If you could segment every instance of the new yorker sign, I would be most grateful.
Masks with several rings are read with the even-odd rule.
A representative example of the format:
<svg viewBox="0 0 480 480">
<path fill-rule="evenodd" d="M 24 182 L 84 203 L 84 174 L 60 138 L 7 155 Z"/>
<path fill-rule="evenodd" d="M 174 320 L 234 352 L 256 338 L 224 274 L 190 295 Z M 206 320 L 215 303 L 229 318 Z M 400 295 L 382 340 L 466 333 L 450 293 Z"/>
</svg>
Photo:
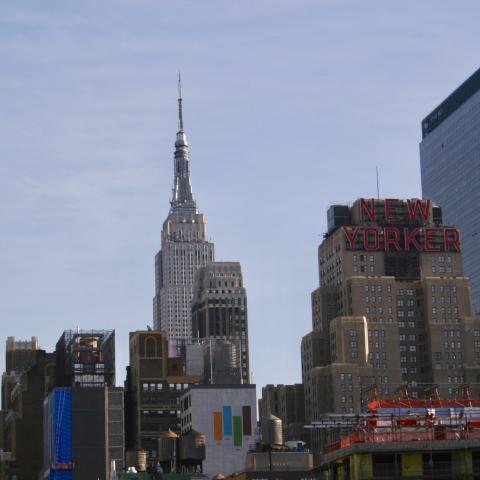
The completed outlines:
<svg viewBox="0 0 480 480">
<path fill-rule="evenodd" d="M 395 223 L 402 225 L 407 223 L 430 225 L 432 204 L 430 200 L 420 200 L 416 199 L 403 201 L 396 199 L 386 199 L 382 201 L 371 199 L 359 199 L 358 205 L 361 222 L 372 223 L 384 223 L 389 224 L 393 226 L 361 226 L 343 227 L 347 244 L 350 250 L 398 252 L 416 251 L 421 252 L 461 252 L 459 229 L 451 227 L 429 227 L 425 226 L 415 227 L 395 227 Z"/>
</svg>

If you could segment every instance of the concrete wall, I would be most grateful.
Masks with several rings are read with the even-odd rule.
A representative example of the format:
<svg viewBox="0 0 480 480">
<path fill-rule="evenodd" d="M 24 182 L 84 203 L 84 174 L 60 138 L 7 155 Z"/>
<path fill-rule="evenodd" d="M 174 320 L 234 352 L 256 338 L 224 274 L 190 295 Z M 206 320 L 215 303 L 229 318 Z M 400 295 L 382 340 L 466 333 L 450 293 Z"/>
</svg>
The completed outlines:
<svg viewBox="0 0 480 480">
<path fill-rule="evenodd" d="M 193 429 L 206 435 L 206 459 L 202 466 L 205 474 L 212 476 L 221 473 L 225 476 L 245 469 L 246 453 L 254 443 L 254 435 L 256 423 L 256 392 L 255 385 L 229 385 L 214 386 L 216 385 L 193 386 L 181 399 L 190 398 L 187 402 L 182 401 L 182 405 L 187 403 L 189 407 L 182 411 L 182 432 L 186 433 L 189 429 Z M 240 445 L 234 445 L 234 432 L 233 427 L 225 429 L 222 422 L 222 431 L 220 436 L 214 434 L 214 413 L 224 415 L 224 407 L 231 407 L 232 420 L 235 416 L 241 418 L 242 428 L 240 440 Z M 243 424 L 243 407 L 250 407 L 251 416 L 250 421 L 250 435 L 245 435 Z"/>
</svg>

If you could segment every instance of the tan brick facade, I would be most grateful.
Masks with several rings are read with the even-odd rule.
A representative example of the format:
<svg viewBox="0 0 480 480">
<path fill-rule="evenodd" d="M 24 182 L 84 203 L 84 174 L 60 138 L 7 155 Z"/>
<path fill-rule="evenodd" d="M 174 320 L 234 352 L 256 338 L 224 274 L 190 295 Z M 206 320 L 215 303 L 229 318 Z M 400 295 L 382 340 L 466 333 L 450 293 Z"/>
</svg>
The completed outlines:
<svg viewBox="0 0 480 480">
<path fill-rule="evenodd" d="M 444 397 L 455 397 L 468 384 L 471 395 L 480 395 L 480 319 L 472 317 L 468 279 L 463 276 L 462 257 L 458 229 L 442 225 L 440 208 L 427 201 L 373 200 L 357 200 L 352 207 L 334 205 L 329 211 L 329 231 L 319 249 L 320 287 L 312 293 L 312 331 L 302 340 L 302 372 L 305 391 L 306 421 L 312 421 L 324 412 L 358 413 L 369 395 L 376 391 L 380 395 L 394 395 L 399 386 L 408 385 L 412 397 L 424 397 L 433 386 Z"/>
</svg>

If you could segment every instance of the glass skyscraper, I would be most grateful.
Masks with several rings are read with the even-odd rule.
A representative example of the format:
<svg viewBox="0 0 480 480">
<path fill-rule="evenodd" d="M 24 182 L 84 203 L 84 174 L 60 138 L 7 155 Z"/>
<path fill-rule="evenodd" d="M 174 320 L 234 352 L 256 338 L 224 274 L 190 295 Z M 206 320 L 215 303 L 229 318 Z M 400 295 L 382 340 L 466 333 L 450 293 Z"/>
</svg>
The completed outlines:
<svg viewBox="0 0 480 480">
<path fill-rule="evenodd" d="M 462 233 L 462 243 L 464 272 L 470 279 L 474 312 L 480 313 L 480 68 L 461 85 L 422 121 L 422 140 L 420 144 L 421 176 L 423 198 L 432 200 L 442 206 L 444 223 L 459 227 Z"/>
</svg>

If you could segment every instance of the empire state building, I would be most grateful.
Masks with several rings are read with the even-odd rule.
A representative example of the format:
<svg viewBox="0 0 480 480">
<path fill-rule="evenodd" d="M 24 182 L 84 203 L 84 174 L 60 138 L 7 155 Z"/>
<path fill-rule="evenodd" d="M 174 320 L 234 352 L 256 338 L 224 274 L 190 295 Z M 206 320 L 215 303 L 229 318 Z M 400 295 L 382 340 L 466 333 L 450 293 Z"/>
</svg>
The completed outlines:
<svg viewBox="0 0 480 480">
<path fill-rule="evenodd" d="M 204 215 L 199 212 L 193 195 L 190 176 L 189 161 L 189 148 L 183 123 L 182 98 L 179 78 L 178 118 L 178 131 L 176 135 L 174 158 L 174 180 L 170 211 L 163 225 L 161 236 L 161 249 L 155 257 L 155 296 L 153 300 L 153 321 L 154 329 L 168 332 L 169 338 L 184 341 L 191 340 L 192 327 L 191 322 L 191 301 L 193 296 L 194 278 L 198 268 L 214 261 L 214 244 L 207 239 L 207 227 Z"/>
</svg>

